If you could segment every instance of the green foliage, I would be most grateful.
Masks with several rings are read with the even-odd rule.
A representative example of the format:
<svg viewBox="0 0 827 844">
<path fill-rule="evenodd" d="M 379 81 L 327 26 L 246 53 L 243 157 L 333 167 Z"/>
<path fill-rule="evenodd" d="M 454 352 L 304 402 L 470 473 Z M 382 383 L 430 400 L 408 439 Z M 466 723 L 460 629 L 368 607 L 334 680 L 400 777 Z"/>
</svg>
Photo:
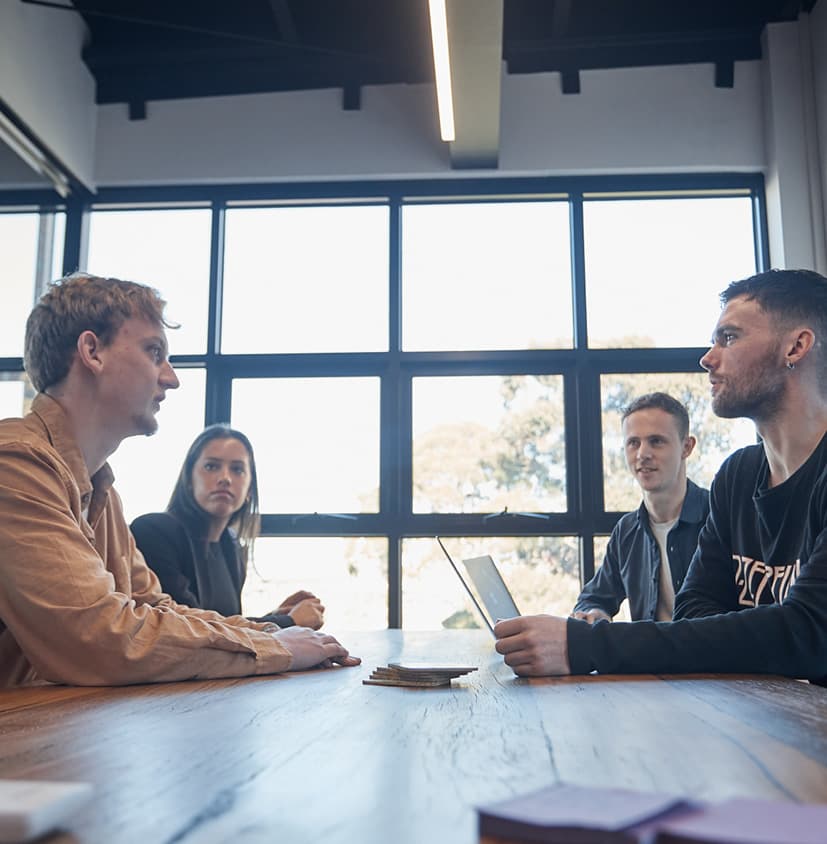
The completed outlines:
<svg viewBox="0 0 827 844">
<path fill-rule="evenodd" d="M 468 512 L 489 513 L 562 511 L 565 506 L 566 479 L 563 380 L 559 375 L 503 376 L 498 390 L 503 413 L 495 423 L 465 420 L 440 424 L 418 436 L 415 446 L 414 487 L 414 511 L 441 513 Z M 636 396 L 659 389 L 672 395 L 688 407 L 691 430 L 700 443 L 688 464 L 688 473 L 697 483 L 708 485 L 721 461 L 737 444 L 732 421 L 716 418 L 709 407 L 707 378 L 703 373 L 607 374 L 601 378 L 601 414 L 605 509 L 627 511 L 639 506 L 640 492 L 625 464 L 620 421 L 623 410 Z M 577 537 L 509 537 L 509 517 L 505 515 L 493 522 L 501 536 L 463 542 L 462 556 L 490 553 L 496 558 L 522 612 L 570 612 L 580 588 L 580 545 Z M 427 580 L 447 565 L 435 544 L 417 540 L 405 543 L 404 574 L 405 582 Z M 450 613 L 441 623 L 447 627 L 477 626 L 475 615 L 467 608 Z M 456 604 L 463 599 L 452 575 L 446 575 L 450 588 L 457 587 Z M 356 545 L 349 569 L 355 574 L 359 561 Z"/>
<path fill-rule="evenodd" d="M 463 609 L 452 614 L 442 621 L 442 627 L 446 629 L 479 629 L 480 626 L 475 617 L 470 611 Z"/>
<path fill-rule="evenodd" d="M 494 428 L 466 421 L 438 426 L 422 435 L 415 444 L 414 507 L 417 512 L 498 512 L 506 508 L 512 510 L 549 510 L 555 503 L 561 510 L 565 501 L 565 435 L 563 421 L 562 377 L 556 376 L 506 376 L 501 379 L 500 396 L 504 413 Z"/>
<path fill-rule="evenodd" d="M 713 414 L 709 397 L 707 376 L 703 373 L 651 373 L 610 375 L 603 376 L 602 383 L 603 406 L 602 415 L 605 506 L 607 510 L 627 511 L 636 507 L 640 499 L 640 494 L 627 469 L 622 445 L 621 418 L 624 408 L 635 398 L 645 393 L 656 391 L 666 392 L 683 403 L 687 408 L 690 419 L 690 433 L 698 439 L 695 451 L 687 462 L 687 474 L 701 486 L 709 486 L 715 473 L 725 457 L 741 444 L 738 433 L 741 429 L 733 420 L 721 419 Z"/>
</svg>

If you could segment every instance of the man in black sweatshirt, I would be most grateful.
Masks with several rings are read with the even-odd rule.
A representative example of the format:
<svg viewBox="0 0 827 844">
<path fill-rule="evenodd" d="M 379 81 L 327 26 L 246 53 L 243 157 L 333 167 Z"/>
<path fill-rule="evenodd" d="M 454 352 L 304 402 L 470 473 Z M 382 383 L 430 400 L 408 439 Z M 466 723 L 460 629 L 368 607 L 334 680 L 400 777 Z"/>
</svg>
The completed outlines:
<svg viewBox="0 0 827 844">
<path fill-rule="evenodd" d="M 530 676 L 590 673 L 659 673 L 722 672 L 773 673 L 825 682 L 827 677 L 827 359 L 827 278 L 808 270 L 772 270 L 731 284 L 720 297 L 724 307 L 714 332 L 712 346 L 700 361 L 709 374 L 713 412 L 724 418 L 752 418 L 763 443 L 740 450 L 725 461 L 712 485 L 710 515 L 700 535 L 699 544 L 683 586 L 676 597 L 673 622 L 595 623 L 549 616 L 529 616 L 501 621 L 495 626 L 496 648 L 516 674 Z"/>
</svg>

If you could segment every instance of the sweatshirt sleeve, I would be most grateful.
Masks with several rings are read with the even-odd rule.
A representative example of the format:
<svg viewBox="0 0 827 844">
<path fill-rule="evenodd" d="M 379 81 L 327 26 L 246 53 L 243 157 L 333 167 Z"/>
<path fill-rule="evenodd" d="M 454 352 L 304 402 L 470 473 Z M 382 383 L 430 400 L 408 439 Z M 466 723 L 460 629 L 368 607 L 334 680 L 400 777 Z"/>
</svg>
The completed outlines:
<svg viewBox="0 0 827 844">
<path fill-rule="evenodd" d="M 823 682 L 827 672 L 827 531 L 824 531 L 783 604 L 764 605 L 705 617 L 684 619 L 671 622 L 598 623 L 593 626 L 570 618 L 567 625 L 569 661 L 572 673 L 747 673 L 769 673 Z"/>
<path fill-rule="evenodd" d="M 692 562 L 686 585 L 676 600 L 675 622 L 598 623 L 594 625 L 571 619 L 567 623 L 569 661 L 572 673 L 765 673 L 809 679 L 822 684 L 827 676 L 827 502 L 824 488 L 811 503 L 815 537 L 806 559 L 801 559 L 799 575 L 783 602 L 738 609 L 733 564 L 726 553 L 730 540 L 724 529 L 722 484 L 713 484 L 712 513 L 702 533 L 698 552 Z"/>
</svg>

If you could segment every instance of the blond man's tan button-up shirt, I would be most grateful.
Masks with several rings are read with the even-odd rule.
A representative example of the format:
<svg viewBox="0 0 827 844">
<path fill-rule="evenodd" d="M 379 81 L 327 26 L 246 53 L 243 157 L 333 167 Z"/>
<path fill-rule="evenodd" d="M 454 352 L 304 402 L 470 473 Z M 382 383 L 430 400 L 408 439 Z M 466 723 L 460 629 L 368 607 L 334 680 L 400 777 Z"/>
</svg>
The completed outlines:
<svg viewBox="0 0 827 844">
<path fill-rule="evenodd" d="M 38 394 L 26 418 L 0 420 L 0 687 L 49 682 L 83 685 L 113 685 L 241 676 L 281 672 L 290 668 L 291 654 L 271 635 L 278 627 L 179 605 L 161 590 L 158 579 L 146 564 L 129 531 L 108 464 L 90 478 L 64 412 L 53 398 Z"/>
</svg>

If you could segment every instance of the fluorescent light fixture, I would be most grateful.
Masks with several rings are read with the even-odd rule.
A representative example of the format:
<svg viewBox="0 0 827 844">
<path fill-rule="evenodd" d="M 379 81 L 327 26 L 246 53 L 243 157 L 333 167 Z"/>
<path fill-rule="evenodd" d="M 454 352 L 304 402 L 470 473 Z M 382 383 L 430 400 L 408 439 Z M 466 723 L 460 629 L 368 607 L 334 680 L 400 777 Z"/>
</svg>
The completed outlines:
<svg viewBox="0 0 827 844">
<path fill-rule="evenodd" d="M 441 137 L 443 141 L 455 141 L 454 115 L 451 82 L 450 62 L 447 25 L 446 0 L 429 0 L 429 7 L 434 63 L 438 107 Z"/>
<path fill-rule="evenodd" d="M 49 181 L 60 196 L 66 198 L 71 192 L 70 183 L 65 173 L 54 166 L 40 148 L 25 135 L 6 115 L 0 112 L 0 140 L 8 146 L 29 166 L 41 176 Z"/>
</svg>

